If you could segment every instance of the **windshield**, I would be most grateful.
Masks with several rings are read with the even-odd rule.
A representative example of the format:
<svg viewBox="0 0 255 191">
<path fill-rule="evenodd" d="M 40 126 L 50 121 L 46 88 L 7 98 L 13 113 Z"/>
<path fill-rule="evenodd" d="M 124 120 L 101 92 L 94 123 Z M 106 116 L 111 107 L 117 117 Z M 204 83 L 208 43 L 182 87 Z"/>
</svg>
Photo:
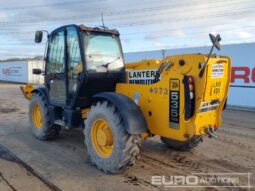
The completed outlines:
<svg viewBox="0 0 255 191">
<path fill-rule="evenodd" d="M 96 33 L 92 34 L 84 34 L 83 37 L 84 44 L 85 50 L 85 55 L 87 66 L 87 71 L 103 72 L 108 70 L 111 71 L 119 71 L 124 65 L 121 48 L 120 46 L 119 39 L 112 35 L 97 34 Z"/>
</svg>

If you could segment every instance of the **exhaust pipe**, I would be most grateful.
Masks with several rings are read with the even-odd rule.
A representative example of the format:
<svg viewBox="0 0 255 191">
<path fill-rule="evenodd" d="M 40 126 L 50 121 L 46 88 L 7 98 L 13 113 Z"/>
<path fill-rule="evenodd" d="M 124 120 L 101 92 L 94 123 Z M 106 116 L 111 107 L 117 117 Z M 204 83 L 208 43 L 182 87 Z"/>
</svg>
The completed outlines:
<svg viewBox="0 0 255 191">
<path fill-rule="evenodd" d="M 206 133 L 207 133 L 209 138 L 217 138 L 218 137 L 215 132 L 215 129 L 212 127 L 210 127 L 206 129 Z"/>
</svg>

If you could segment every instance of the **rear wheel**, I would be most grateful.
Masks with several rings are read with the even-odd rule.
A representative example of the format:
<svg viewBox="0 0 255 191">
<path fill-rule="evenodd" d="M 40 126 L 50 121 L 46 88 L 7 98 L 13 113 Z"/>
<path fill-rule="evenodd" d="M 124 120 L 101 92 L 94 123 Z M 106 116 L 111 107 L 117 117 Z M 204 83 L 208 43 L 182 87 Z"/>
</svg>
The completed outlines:
<svg viewBox="0 0 255 191">
<path fill-rule="evenodd" d="M 107 173 L 118 173 L 122 171 L 126 167 L 135 164 L 135 160 L 139 158 L 139 145 L 141 140 L 139 135 L 132 135 L 127 132 L 124 125 L 123 121 L 118 111 L 110 102 L 105 101 L 103 102 L 98 102 L 96 106 L 92 106 L 91 110 L 89 113 L 85 122 L 85 128 L 84 132 L 85 136 L 85 142 L 87 149 L 89 155 L 90 155 L 92 163 L 97 166 L 97 168 Z"/>
<path fill-rule="evenodd" d="M 187 141 L 179 141 L 163 137 L 161 137 L 162 142 L 163 142 L 169 147 L 175 150 L 184 151 L 189 151 L 198 146 L 198 144 L 202 141 L 202 137 L 200 136 L 196 136 L 192 138 Z"/>
<path fill-rule="evenodd" d="M 59 134 L 60 126 L 50 123 L 49 116 L 48 105 L 45 97 L 40 93 L 33 95 L 29 106 L 29 113 L 30 127 L 35 137 L 41 140 L 47 140 L 55 138 Z"/>
</svg>

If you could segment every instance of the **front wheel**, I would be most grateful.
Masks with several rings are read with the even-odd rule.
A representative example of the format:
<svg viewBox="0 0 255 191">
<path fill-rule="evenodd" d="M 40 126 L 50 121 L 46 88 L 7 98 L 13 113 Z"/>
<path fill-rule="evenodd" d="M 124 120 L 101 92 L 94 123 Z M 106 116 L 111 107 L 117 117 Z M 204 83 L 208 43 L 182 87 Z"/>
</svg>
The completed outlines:
<svg viewBox="0 0 255 191">
<path fill-rule="evenodd" d="M 46 99 L 45 96 L 40 93 L 33 95 L 29 106 L 29 115 L 30 127 L 35 137 L 41 140 L 48 140 L 53 139 L 58 136 L 60 130 L 60 126 L 50 123 L 48 107 L 48 104 Z"/>
<path fill-rule="evenodd" d="M 139 157 L 139 145 L 141 140 L 139 135 L 133 135 L 129 134 L 126 130 L 122 119 L 117 109 L 110 103 L 106 101 L 102 102 L 98 102 L 94 107 L 93 105 L 89 113 L 85 122 L 85 128 L 84 132 L 85 136 L 85 142 L 87 149 L 89 155 L 90 155 L 92 163 L 96 165 L 98 169 L 102 170 L 106 173 L 111 173 L 113 174 L 121 172 L 126 167 L 135 164 L 135 160 Z"/>
</svg>

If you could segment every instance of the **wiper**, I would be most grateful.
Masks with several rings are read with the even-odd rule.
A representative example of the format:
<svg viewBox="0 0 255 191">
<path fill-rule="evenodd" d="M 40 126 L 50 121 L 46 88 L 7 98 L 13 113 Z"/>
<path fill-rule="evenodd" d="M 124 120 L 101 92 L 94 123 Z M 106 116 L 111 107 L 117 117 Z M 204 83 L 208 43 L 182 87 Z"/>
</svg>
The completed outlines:
<svg viewBox="0 0 255 191">
<path fill-rule="evenodd" d="M 108 66 L 116 61 L 120 59 L 120 56 L 116 58 L 112 61 L 105 64 L 99 65 L 100 68 L 101 66 L 107 68 L 108 70 Z"/>
</svg>

